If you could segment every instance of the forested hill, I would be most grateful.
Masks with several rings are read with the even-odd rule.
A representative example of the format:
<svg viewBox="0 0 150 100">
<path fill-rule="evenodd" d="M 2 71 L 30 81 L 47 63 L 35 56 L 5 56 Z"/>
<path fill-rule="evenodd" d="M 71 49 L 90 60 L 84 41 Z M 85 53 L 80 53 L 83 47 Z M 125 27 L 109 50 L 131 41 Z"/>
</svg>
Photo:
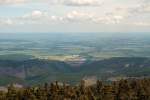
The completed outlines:
<svg viewBox="0 0 150 100">
<path fill-rule="evenodd" d="M 116 79 L 116 77 L 124 78 L 133 77 L 137 78 L 144 77 L 149 77 L 150 75 L 150 59 L 148 58 L 134 57 L 130 58 L 126 57 L 122 58 L 118 58 L 113 58 L 97 61 L 88 61 L 81 65 L 77 67 L 73 67 L 67 63 L 65 62 L 59 61 L 55 61 L 36 59 L 30 59 L 23 61 L 25 60 L 0 60 L 0 85 L 6 85 L 13 82 L 25 85 L 31 85 L 54 81 L 56 80 L 73 84 L 80 82 L 78 81 L 86 77 L 88 78 L 89 77 L 93 76 L 99 79 L 105 80 Z"/>
<path fill-rule="evenodd" d="M 98 74 L 103 76 L 104 74 L 106 77 L 106 73 L 108 76 L 112 75 L 117 76 L 115 75 L 121 76 L 119 75 L 136 77 L 145 76 L 149 76 L 150 74 L 150 58 L 138 57 L 114 57 L 116 58 L 112 58 L 99 61 L 94 61 L 88 62 L 83 65 L 82 66 L 80 70 L 81 71 L 91 73 L 98 73 Z"/>
</svg>

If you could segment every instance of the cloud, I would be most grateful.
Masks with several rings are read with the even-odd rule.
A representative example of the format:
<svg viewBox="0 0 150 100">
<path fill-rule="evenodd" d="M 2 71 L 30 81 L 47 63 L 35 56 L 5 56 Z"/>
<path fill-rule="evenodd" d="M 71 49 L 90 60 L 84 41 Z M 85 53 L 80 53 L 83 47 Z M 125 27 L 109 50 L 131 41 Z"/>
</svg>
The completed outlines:
<svg viewBox="0 0 150 100">
<path fill-rule="evenodd" d="M 134 5 L 128 5 L 120 6 L 122 5 L 115 6 L 115 8 L 109 13 L 105 13 L 108 15 L 105 17 L 108 17 L 107 19 L 109 20 L 109 19 L 113 20 L 112 22 L 112 24 L 114 20 L 115 22 L 113 23 L 119 23 L 123 20 L 124 20 L 123 24 L 129 24 L 128 22 L 132 23 L 130 24 L 135 23 L 134 24 L 135 25 L 144 25 L 142 26 L 146 25 L 144 26 L 148 25 L 140 22 L 141 23 L 136 23 L 133 22 L 135 21 L 139 22 L 137 21 L 140 20 L 149 20 L 150 16 L 149 17 L 150 11 L 150 1 L 148 0 L 134 0 L 136 1 Z M 107 16 L 111 16 L 109 17 Z M 108 21 L 110 22 L 112 21 L 110 21 Z"/>
<path fill-rule="evenodd" d="M 60 4 L 58 5 L 72 6 L 98 6 L 102 5 L 103 1 L 104 0 L 53 0 L 49 1 L 51 4 L 56 4 L 54 5 Z"/>
<path fill-rule="evenodd" d="M 0 5 L 13 4 L 17 4 L 25 2 L 25 0 L 0 0 Z"/>
<path fill-rule="evenodd" d="M 141 26 L 150 26 L 150 22 L 136 22 L 131 24 L 134 24 L 132 25 Z"/>
<path fill-rule="evenodd" d="M 17 18 L 19 21 L 23 21 L 25 23 L 29 22 L 27 23 L 37 24 L 46 23 L 44 24 L 49 23 L 55 22 L 60 23 L 69 23 L 67 22 L 76 23 L 91 22 L 94 17 L 95 16 L 91 13 L 90 15 L 90 13 L 86 13 L 77 11 L 72 11 L 68 13 L 67 13 L 63 16 L 49 15 L 48 12 L 46 12 L 38 10 L 35 10 L 30 13 L 28 13 L 22 16 Z"/>
<path fill-rule="evenodd" d="M 95 14 L 91 12 L 85 12 L 77 11 L 75 10 L 67 13 L 63 16 L 49 15 L 48 12 L 37 10 L 35 10 L 30 13 L 28 13 L 22 16 L 18 17 L 9 18 L 9 20 L 4 19 L 6 20 L 4 21 L 3 19 L 3 23 L 1 20 L 1 23 L 10 24 L 8 25 L 13 24 L 20 24 L 18 25 L 25 24 L 42 24 L 59 23 L 80 23 L 84 24 L 87 23 L 104 24 L 119 24 L 124 18 L 123 16 L 115 14 L 109 13 L 111 14 L 105 14 L 104 16 L 100 16 Z M 13 19 L 13 23 L 12 21 Z"/>
<path fill-rule="evenodd" d="M 132 8 L 128 8 L 129 12 L 129 13 L 133 15 L 134 14 L 143 14 L 150 13 L 150 5 L 146 4 L 141 4 L 143 5 L 138 5 Z"/>
<path fill-rule="evenodd" d="M 93 19 L 93 23 L 94 22 L 98 24 L 117 24 L 121 23 L 121 21 L 125 18 L 123 16 L 119 15 L 104 15 L 106 16 L 101 16 Z"/>
<path fill-rule="evenodd" d="M 118 24 L 125 18 L 123 16 L 119 15 L 109 15 L 111 16 L 106 16 L 106 20 L 107 24 Z"/>
<path fill-rule="evenodd" d="M 148 0 L 141 0 L 139 3 L 131 7 L 128 7 L 128 11 L 131 15 L 136 14 L 140 14 L 138 15 L 142 14 L 145 14 L 150 13 L 150 1 Z"/>
<path fill-rule="evenodd" d="M 90 13 L 86 13 L 77 11 L 74 11 L 67 13 L 63 19 L 66 21 L 71 22 L 87 22 L 92 20 L 94 16 L 94 14 Z"/>
<path fill-rule="evenodd" d="M 39 10 L 35 10 L 30 13 L 23 15 L 22 18 L 27 19 L 38 19 L 43 18 L 43 19 L 47 17 L 48 17 L 48 13 L 47 12 L 43 12 Z"/>
<path fill-rule="evenodd" d="M 90 12 L 87 13 L 83 12 L 76 11 L 72 11 L 72 12 L 66 14 L 65 17 L 63 17 L 64 22 L 68 22 L 79 23 L 89 23 L 104 24 L 117 24 L 121 23 L 122 20 L 124 20 L 124 16 L 118 14 L 114 14 L 112 13 L 106 14 L 102 16 L 97 15 Z"/>
<path fill-rule="evenodd" d="M 71 6 L 98 6 L 102 4 L 104 2 L 101 0 L 65 0 L 62 2 L 64 5 Z"/>
<path fill-rule="evenodd" d="M 28 13 L 15 19 L 16 20 L 19 22 L 21 22 L 23 24 L 47 24 L 55 22 L 59 22 L 63 20 L 63 17 L 61 17 L 53 15 L 49 15 L 48 12 L 37 10 L 35 10 L 30 13 Z"/>
<path fill-rule="evenodd" d="M 141 6 L 138 10 L 137 8 L 138 11 L 136 12 L 149 13 L 150 13 L 150 2 L 149 4 L 145 4 L 141 5 Z"/>
<path fill-rule="evenodd" d="M 13 21 L 11 19 L 7 18 L 0 18 L 0 25 L 13 25 Z"/>
<path fill-rule="evenodd" d="M 49 21 L 50 15 L 49 17 L 48 12 L 37 10 L 35 10 L 31 12 L 17 18 L 15 19 L 18 21 L 23 23 L 24 24 L 44 24 L 45 22 L 45 24 Z"/>
<path fill-rule="evenodd" d="M 28 3 L 26 4 L 35 3 L 47 3 L 45 4 L 50 3 L 52 5 L 58 5 L 73 6 L 99 6 L 104 2 L 101 0 L 36 0 L 38 1 L 34 0 L 0 0 L 0 5 L 5 5 L 20 4 L 26 2 Z"/>
</svg>

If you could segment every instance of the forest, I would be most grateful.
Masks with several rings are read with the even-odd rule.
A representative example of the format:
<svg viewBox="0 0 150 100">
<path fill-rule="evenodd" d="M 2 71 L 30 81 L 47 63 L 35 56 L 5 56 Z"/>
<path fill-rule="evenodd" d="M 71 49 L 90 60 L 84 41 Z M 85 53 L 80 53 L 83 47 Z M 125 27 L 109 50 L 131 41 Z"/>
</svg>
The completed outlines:
<svg viewBox="0 0 150 100">
<path fill-rule="evenodd" d="M 30 87 L 26 87 L 18 88 L 16 87 L 12 84 L 7 87 L 7 91 L 0 91 L 0 100 L 150 100 L 150 79 L 148 78 L 144 78 L 146 79 L 132 79 L 115 81 L 110 83 L 103 82 L 99 80 L 97 82 L 95 85 L 89 85 L 91 86 L 86 85 L 84 80 L 81 81 L 79 85 L 74 86 L 67 84 L 58 82 L 46 83 L 42 85 L 34 86 Z"/>
</svg>

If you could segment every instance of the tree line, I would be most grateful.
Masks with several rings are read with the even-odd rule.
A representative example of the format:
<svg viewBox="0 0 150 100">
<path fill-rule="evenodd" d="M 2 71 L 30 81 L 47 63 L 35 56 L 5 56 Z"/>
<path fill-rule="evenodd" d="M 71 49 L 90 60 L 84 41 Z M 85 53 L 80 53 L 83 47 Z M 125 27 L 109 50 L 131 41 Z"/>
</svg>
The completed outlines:
<svg viewBox="0 0 150 100">
<path fill-rule="evenodd" d="M 98 80 L 96 84 L 91 86 L 86 86 L 85 82 L 83 79 L 78 86 L 73 86 L 66 84 L 61 84 L 58 82 L 57 81 L 53 83 L 46 83 L 43 85 L 41 85 L 33 87 L 29 87 L 17 88 L 12 85 L 14 84 L 9 85 L 7 89 L 7 91 L 0 91 L 0 100 L 150 100 L 150 79 L 134 79 L 130 80 L 123 80 L 115 81 L 110 83 L 106 83 Z"/>
</svg>

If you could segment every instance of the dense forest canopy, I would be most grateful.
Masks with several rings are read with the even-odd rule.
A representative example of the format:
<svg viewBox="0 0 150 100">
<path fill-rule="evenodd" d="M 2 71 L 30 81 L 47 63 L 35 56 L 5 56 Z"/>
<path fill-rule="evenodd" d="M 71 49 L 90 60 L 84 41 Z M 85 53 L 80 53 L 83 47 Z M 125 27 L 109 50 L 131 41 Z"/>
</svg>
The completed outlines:
<svg viewBox="0 0 150 100">
<path fill-rule="evenodd" d="M 12 84 L 8 86 L 8 89 L 4 91 L 0 91 L 0 100 L 150 100 L 150 79 L 144 79 L 136 80 L 138 79 L 133 79 L 131 80 L 125 80 L 115 81 L 111 83 L 105 83 L 101 81 L 98 80 L 96 84 L 88 86 L 86 85 L 84 80 L 81 81 L 79 85 L 75 86 L 73 86 L 66 84 L 61 84 L 58 82 L 57 81 L 53 83 L 46 83 L 42 86 L 28 87 L 16 87 Z"/>
</svg>

